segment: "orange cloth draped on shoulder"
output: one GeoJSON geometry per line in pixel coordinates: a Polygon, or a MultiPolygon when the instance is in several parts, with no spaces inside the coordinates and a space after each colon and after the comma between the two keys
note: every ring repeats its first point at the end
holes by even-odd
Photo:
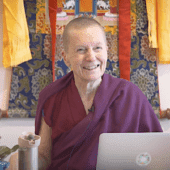
{"type": "Polygon", "coordinates": [[[3,64],[5,68],[10,67],[14,67],[22,63],[31,59],[32,59],[32,57],[31,52],[29,46],[29,37],[28,28],[24,7],[23,0],[3,0],[3,64]]]}
{"type": "Polygon", "coordinates": [[[146,0],[147,11],[148,15],[148,26],[149,42],[150,48],[158,48],[159,54],[159,63],[162,64],[170,64],[170,22],[170,0],[146,0]]]}

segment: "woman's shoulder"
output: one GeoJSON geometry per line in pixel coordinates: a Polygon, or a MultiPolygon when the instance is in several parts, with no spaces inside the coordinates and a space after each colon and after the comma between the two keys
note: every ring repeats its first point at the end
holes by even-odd
{"type": "Polygon", "coordinates": [[[60,100],[61,98],[65,93],[68,87],[67,85],[66,87],[59,90],[59,91],[53,93],[53,95],[52,93],[50,97],[46,99],[44,106],[47,107],[49,107],[50,103],[53,104],[57,101],[55,100],[60,100]]]}
{"type": "Polygon", "coordinates": [[[106,78],[108,82],[109,80],[110,84],[116,84],[117,86],[121,86],[119,85],[126,87],[124,86],[128,86],[132,88],[133,87],[137,87],[138,88],[135,84],[125,79],[120,78],[112,76],[113,75],[108,74],[104,74],[105,79],[104,79],[106,82],[106,78]]]}
{"type": "Polygon", "coordinates": [[[71,72],[67,74],[61,78],[53,82],[48,85],[42,90],[41,91],[39,94],[39,100],[38,98],[39,102],[38,100],[40,106],[43,106],[46,101],[49,100],[51,100],[56,97],[54,96],[56,95],[61,91],[65,89],[70,83],[72,78],[73,78],[73,73],[71,72]]]}
{"type": "Polygon", "coordinates": [[[68,84],[70,84],[71,80],[73,77],[73,73],[71,72],[67,74],[61,78],[57,80],[56,80],[45,87],[39,94],[39,96],[44,97],[45,99],[50,97],[54,94],[58,92],[66,87],[67,87],[68,84]]]}
{"type": "Polygon", "coordinates": [[[141,96],[145,95],[143,93],[137,85],[132,82],[125,79],[115,77],[111,76],[113,75],[105,74],[105,80],[106,80],[108,85],[114,87],[113,89],[119,91],[124,91],[124,93],[132,93],[130,94],[135,93],[137,95],[143,95],[141,96]]]}

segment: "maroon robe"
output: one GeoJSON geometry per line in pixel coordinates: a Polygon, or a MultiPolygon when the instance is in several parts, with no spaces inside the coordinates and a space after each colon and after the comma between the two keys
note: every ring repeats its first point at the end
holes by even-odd
{"type": "Polygon", "coordinates": [[[91,111],[90,110],[87,116],[84,107],[77,89],[74,82],[73,72],[70,72],[65,76],[44,88],[39,95],[38,105],[35,122],[35,134],[39,134],[42,113],[44,113],[45,122],[52,128],[52,141],[51,164],[48,168],[48,170],[62,170],[66,169],[73,170],[89,170],[96,169],[97,158],[99,137],[100,133],[106,133],[147,132],[163,132],[157,117],[146,97],[139,89],[136,85],[123,79],[115,78],[105,73],[102,78],[102,82],[98,88],[94,99],[91,111]]]}

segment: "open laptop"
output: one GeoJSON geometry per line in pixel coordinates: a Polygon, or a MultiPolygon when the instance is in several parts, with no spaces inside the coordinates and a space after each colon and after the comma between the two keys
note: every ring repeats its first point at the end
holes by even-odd
{"type": "Polygon", "coordinates": [[[170,170],[170,133],[152,132],[148,132],[146,133],[104,133],[100,135],[99,140],[98,152],[96,170],[170,170]]]}

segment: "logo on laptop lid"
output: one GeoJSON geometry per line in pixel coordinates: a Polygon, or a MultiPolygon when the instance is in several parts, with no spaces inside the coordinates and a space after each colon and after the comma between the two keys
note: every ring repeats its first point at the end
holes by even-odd
{"type": "Polygon", "coordinates": [[[136,158],[136,163],[141,166],[145,166],[149,164],[151,162],[151,158],[150,154],[149,154],[146,152],[144,153],[139,154],[136,158]]]}

